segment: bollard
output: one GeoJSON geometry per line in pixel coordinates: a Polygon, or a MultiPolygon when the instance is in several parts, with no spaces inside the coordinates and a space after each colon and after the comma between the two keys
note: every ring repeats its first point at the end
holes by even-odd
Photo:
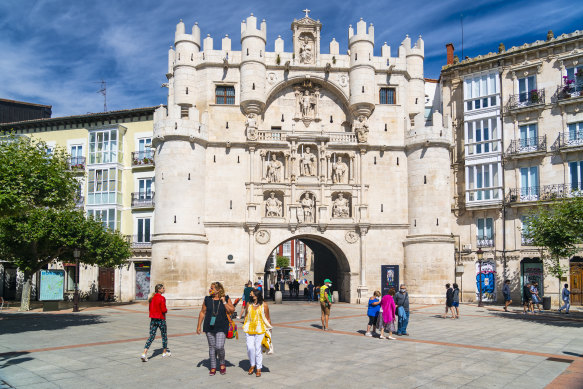
{"type": "Polygon", "coordinates": [[[335,303],[339,302],[339,292],[337,291],[333,291],[332,297],[333,303],[335,303]]]}
{"type": "Polygon", "coordinates": [[[282,304],[282,292],[280,291],[276,291],[275,294],[275,304],[282,304]]]}

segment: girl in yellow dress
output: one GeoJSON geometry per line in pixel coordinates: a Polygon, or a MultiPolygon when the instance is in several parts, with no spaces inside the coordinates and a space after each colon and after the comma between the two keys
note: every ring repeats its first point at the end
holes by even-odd
{"type": "Polygon", "coordinates": [[[256,377],[261,377],[262,359],[262,352],[261,345],[266,332],[272,328],[271,321],[269,313],[268,304],[264,302],[262,293],[255,287],[250,293],[250,298],[252,302],[248,307],[243,329],[246,334],[247,351],[251,366],[248,372],[250,376],[256,370],[256,377]]]}

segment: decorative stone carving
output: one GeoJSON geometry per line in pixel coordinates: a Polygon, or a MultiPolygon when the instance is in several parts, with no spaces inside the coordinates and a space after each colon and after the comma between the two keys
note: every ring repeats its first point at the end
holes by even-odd
{"type": "Polygon", "coordinates": [[[338,83],[341,85],[339,86],[346,87],[348,84],[348,77],[345,75],[339,75],[338,78],[338,83]]]}
{"type": "Polygon", "coordinates": [[[248,140],[252,140],[253,141],[257,140],[258,136],[258,132],[257,130],[258,128],[256,114],[252,113],[251,113],[247,115],[246,126],[246,133],[248,140]]]}
{"type": "Polygon", "coordinates": [[[270,85],[274,85],[277,80],[277,76],[276,73],[272,72],[271,72],[267,74],[267,80],[270,85]]]}
{"type": "Polygon", "coordinates": [[[310,125],[311,121],[320,121],[319,112],[319,107],[320,91],[319,87],[313,87],[311,81],[304,81],[303,88],[297,85],[294,89],[294,93],[296,98],[296,112],[294,118],[297,121],[302,120],[307,128],[310,125]]]}
{"type": "Polygon", "coordinates": [[[306,34],[300,38],[299,45],[300,43],[299,54],[299,59],[301,64],[314,64],[314,43],[306,34]]]}
{"type": "Polygon", "coordinates": [[[334,218],[346,218],[350,217],[350,203],[348,199],[343,197],[345,196],[341,193],[339,193],[337,198],[333,201],[332,216],[334,218]]]}
{"type": "Polygon", "coordinates": [[[310,147],[306,147],[305,151],[302,154],[299,161],[300,165],[300,176],[315,176],[317,172],[317,158],[315,154],[311,153],[310,147]]]}
{"type": "Polygon", "coordinates": [[[275,197],[275,193],[271,192],[269,197],[266,201],[266,217],[282,217],[282,201],[281,201],[275,197]]]}
{"type": "Polygon", "coordinates": [[[357,136],[359,144],[360,143],[366,143],[368,139],[369,128],[368,124],[368,120],[364,115],[360,115],[355,121],[353,126],[357,136]]]}
{"type": "Polygon", "coordinates": [[[270,232],[267,230],[260,230],[256,232],[255,238],[257,243],[262,244],[267,244],[270,240],[270,232]]]}
{"type": "Polygon", "coordinates": [[[316,221],[314,220],[315,214],[314,212],[315,208],[315,200],[309,193],[305,193],[303,197],[301,198],[300,202],[301,208],[298,209],[298,219],[300,223],[313,223],[316,221]]]}
{"type": "Polygon", "coordinates": [[[269,183],[278,183],[282,181],[282,174],[283,166],[282,162],[278,160],[276,154],[271,154],[271,160],[267,161],[266,178],[269,183]]]}
{"type": "Polygon", "coordinates": [[[346,179],[348,170],[348,166],[344,161],[343,163],[342,158],[340,155],[337,160],[337,161],[332,164],[332,175],[333,183],[337,184],[340,183],[346,183],[346,179]]]}
{"type": "Polygon", "coordinates": [[[348,243],[353,244],[357,242],[359,238],[359,236],[356,232],[352,231],[348,231],[345,235],[345,239],[348,243]]]}

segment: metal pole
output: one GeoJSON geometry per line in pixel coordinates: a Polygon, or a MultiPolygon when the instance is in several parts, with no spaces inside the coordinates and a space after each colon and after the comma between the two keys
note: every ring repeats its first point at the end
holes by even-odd
{"type": "Polygon", "coordinates": [[[76,258],[76,265],[75,284],[75,288],[73,302],[73,312],[79,312],[79,306],[78,308],[79,300],[79,292],[78,288],[79,278],[79,260],[80,259],[76,258]]]}
{"type": "Polygon", "coordinates": [[[482,301],[482,279],[483,281],[482,272],[482,261],[480,258],[479,263],[479,300],[478,307],[482,307],[483,306],[482,301]]]}

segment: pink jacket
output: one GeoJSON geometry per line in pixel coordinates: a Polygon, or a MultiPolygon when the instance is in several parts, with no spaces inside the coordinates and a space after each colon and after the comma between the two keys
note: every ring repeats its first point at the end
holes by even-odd
{"type": "Polygon", "coordinates": [[[388,323],[393,321],[395,317],[395,313],[396,307],[394,300],[392,296],[387,294],[387,295],[383,296],[381,303],[382,310],[383,320],[384,323],[388,323]]]}

